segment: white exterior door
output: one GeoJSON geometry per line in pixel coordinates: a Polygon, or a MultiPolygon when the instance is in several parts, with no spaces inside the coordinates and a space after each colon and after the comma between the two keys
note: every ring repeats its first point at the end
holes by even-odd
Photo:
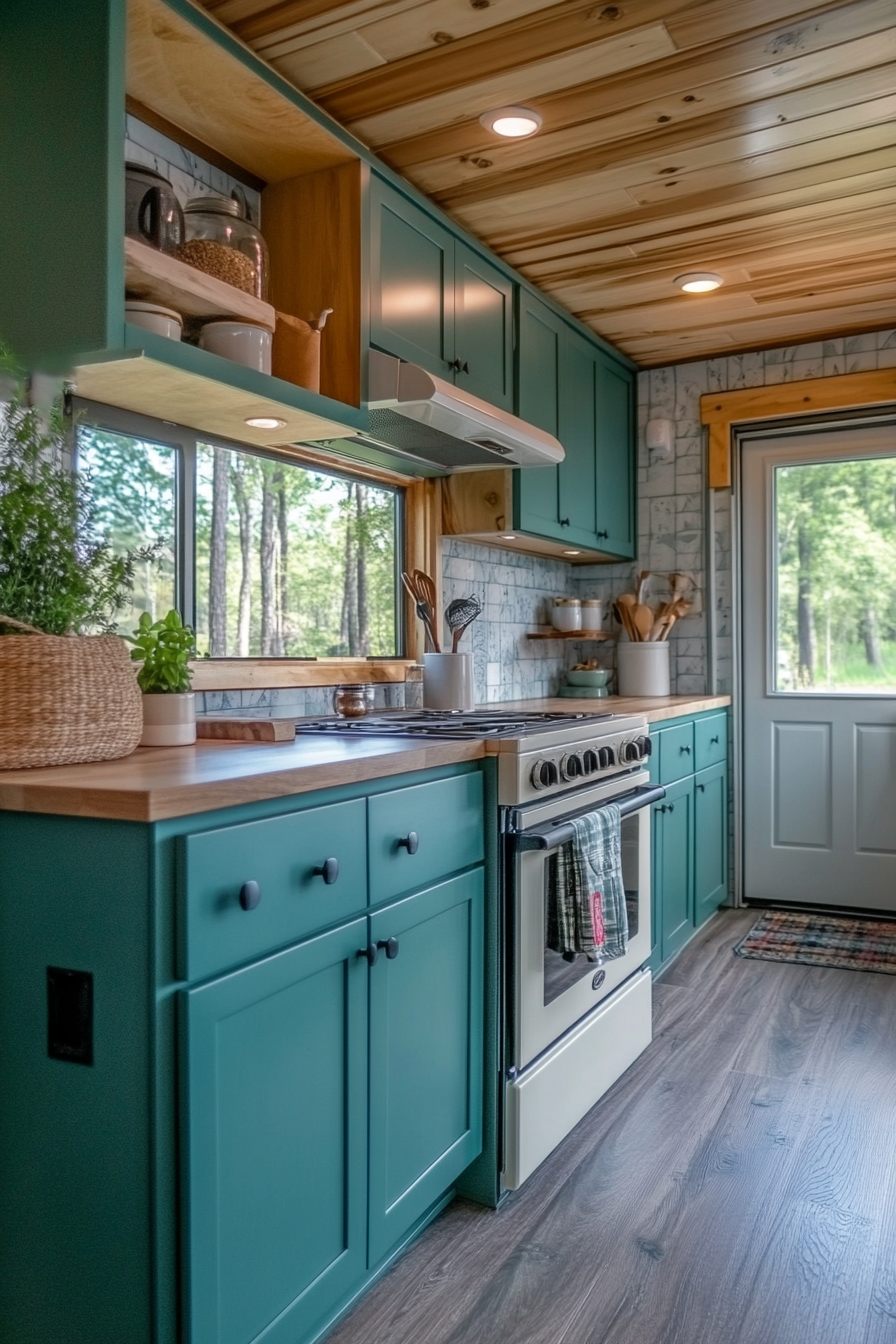
{"type": "Polygon", "coordinates": [[[890,425],[747,439],[741,447],[744,895],[747,900],[779,901],[896,912],[896,433],[890,425]]]}

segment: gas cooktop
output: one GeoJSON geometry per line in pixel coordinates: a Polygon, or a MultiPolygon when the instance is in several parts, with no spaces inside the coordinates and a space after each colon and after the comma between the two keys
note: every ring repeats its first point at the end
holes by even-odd
{"type": "Polygon", "coordinates": [[[323,718],[299,720],[296,725],[297,734],[312,733],[363,734],[420,737],[433,736],[458,739],[497,738],[519,738],[567,727],[596,725],[620,717],[609,713],[595,714],[580,712],[476,711],[396,710],[350,719],[328,716],[323,718]]]}

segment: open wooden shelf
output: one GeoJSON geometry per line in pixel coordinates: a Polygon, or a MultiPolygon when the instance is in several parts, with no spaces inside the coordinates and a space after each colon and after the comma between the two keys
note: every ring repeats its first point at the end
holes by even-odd
{"type": "Polygon", "coordinates": [[[152,302],[173,309],[185,317],[205,319],[226,318],[245,321],[273,332],[276,319],[275,310],[271,305],[137,239],[124,237],[125,285],[128,296],[141,301],[152,302]]]}
{"type": "Polygon", "coordinates": [[[89,353],[77,360],[71,375],[78,396],[178,424],[209,434],[266,448],[344,438],[367,428],[366,412],[243,366],[187,344],[165,338],[136,327],[126,326],[125,349],[89,353]],[[285,423],[274,430],[251,428],[244,421],[257,416],[275,417],[285,423]]]}
{"type": "Polygon", "coordinates": [[[567,640],[602,641],[616,638],[615,634],[605,631],[591,631],[581,630],[564,632],[552,629],[547,631],[527,632],[527,638],[534,640],[567,640]]]}

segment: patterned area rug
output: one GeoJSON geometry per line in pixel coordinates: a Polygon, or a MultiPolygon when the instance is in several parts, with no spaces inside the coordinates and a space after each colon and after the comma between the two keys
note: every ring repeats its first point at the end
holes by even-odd
{"type": "Polygon", "coordinates": [[[896,975],[896,921],[873,920],[778,911],[769,911],[762,915],[752,929],[733,950],[741,957],[874,972],[896,975]]]}

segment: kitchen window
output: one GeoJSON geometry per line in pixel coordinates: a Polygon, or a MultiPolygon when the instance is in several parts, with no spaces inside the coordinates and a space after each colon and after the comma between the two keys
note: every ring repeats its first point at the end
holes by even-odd
{"type": "Polygon", "coordinates": [[[396,486],[310,466],[283,455],[273,455],[225,443],[213,443],[189,430],[105,407],[75,403],[77,464],[94,478],[98,528],[116,550],[157,543],[157,562],[139,566],[131,607],[119,614],[118,631],[129,634],[143,610],[155,619],[174,604],[195,627],[199,652],[214,658],[294,658],[399,657],[402,645],[398,583],[403,517],[403,491],[396,486]]]}

